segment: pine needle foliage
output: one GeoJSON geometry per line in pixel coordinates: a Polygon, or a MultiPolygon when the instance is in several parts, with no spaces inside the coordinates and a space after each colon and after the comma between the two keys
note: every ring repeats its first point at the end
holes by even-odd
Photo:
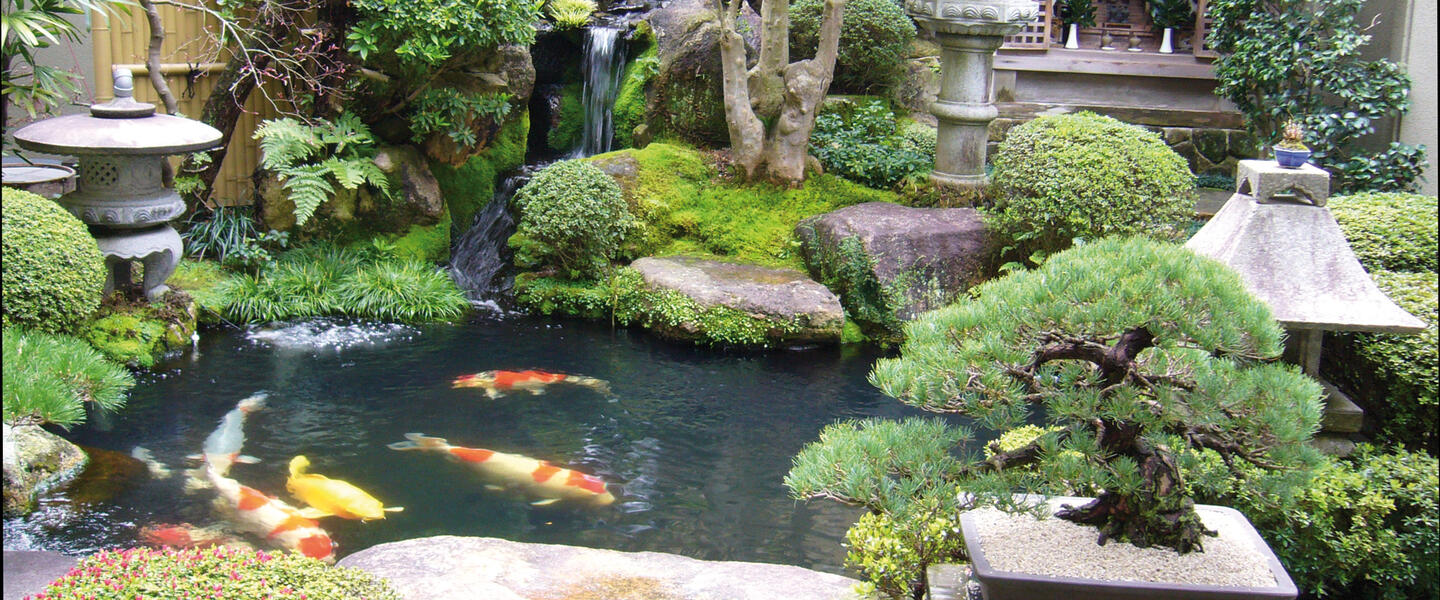
{"type": "Polygon", "coordinates": [[[114,411],[124,406],[127,392],[134,384],[133,377],[125,368],[108,360],[83,340],[74,337],[33,332],[17,328],[5,328],[3,338],[3,413],[5,423],[53,424],[68,428],[85,421],[85,402],[94,402],[101,410],[114,411]]]}
{"type": "Polygon", "coordinates": [[[1099,527],[1102,542],[1113,537],[1143,546],[1162,545],[1184,552],[1202,550],[1203,529],[1177,465],[1174,448],[1192,447],[1216,450],[1230,464],[1275,469],[1309,468],[1318,458],[1306,442],[1319,427],[1321,387],[1294,368],[1273,362],[1282,350],[1282,332],[1263,303],[1247,294],[1238,276],[1223,265],[1179,247],[1145,239],[1109,238],[1056,254],[1035,270],[1018,272],[972,289],[972,298],[926,314],[906,325],[901,357],[877,361],[869,381],[900,401],[934,412],[962,414],[995,431],[1011,430],[1041,414],[1049,427],[1022,447],[996,450],[987,458],[950,452],[969,434],[935,422],[863,422],[832,425],[798,455],[787,483],[798,498],[826,497],[902,516],[918,498],[960,508],[985,502],[1018,511],[1014,492],[1099,495],[1094,502],[1059,514],[1063,518],[1099,527]],[[944,500],[964,491],[963,500],[944,500]]]}
{"type": "Polygon", "coordinates": [[[363,185],[368,185],[387,196],[391,193],[389,181],[373,160],[375,153],[375,139],[359,117],[351,113],[344,113],[332,121],[319,121],[312,126],[292,118],[267,120],[255,131],[254,138],[259,140],[262,152],[261,167],[276,172],[295,207],[296,227],[304,225],[320,206],[336,193],[336,184],[352,191],[363,185]]]}

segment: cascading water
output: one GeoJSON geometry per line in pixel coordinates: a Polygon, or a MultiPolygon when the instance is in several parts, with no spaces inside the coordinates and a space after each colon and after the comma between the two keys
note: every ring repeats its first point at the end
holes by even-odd
{"type": "MultiPolygon", "coordinates": [[[[487,306],[499,312],[504,312],[498,303],[508,292],[513,282],[513,276],[509,271],[512,255],[506,240],[515,232],[515,219],[507,209],[514,192],[549,162],[532,162],[501,182],[492,201],[476,215],[473,224],[455,243],[452,253],[451,271],[454,279],[477,306],[487,306]]],[[[621,28],[597,26],[588,29],[583,69],[585,78],[583,88],[584,123],[581,146],[572,153],[570,158],[579,158],[610,151],[613,137],[613,106],[624,68],[623,50],[619,42],[621,28]]]]}
{"type": "Polygon", "coordinates": [[[583,68],[585,77],[582,97],[585,118],[581,145],[575,152],[573,158],[589,156],[610,151],[613,138],[613,107],[623,73],[625,61],[622,47],[617,43],[621,30],[617,28],[598,26],[588,28],[583,68]]]}

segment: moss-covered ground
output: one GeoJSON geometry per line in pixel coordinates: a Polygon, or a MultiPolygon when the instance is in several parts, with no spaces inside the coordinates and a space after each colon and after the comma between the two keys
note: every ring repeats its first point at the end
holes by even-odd
{"type": "Polygon", "coordinates": [[[83,325],[80,335],[109,359],[135,367],[151,368],[165,353],[187,346],[197,327],[196,311],[191,296],[182,291],[173,291],[157,302],[130,301],[117,294],[106,299],[95,317],[83,325]]]}
{"type": "Polygon", "coordinates": [[[470,227],[477,212],[489,203],[494,196],[497,180],[500,175],[524,164],[530,121],[526,110],[520,116],[504,125],[486,150],[471,158],[459,168],[433,161],[429,166],[439,185],[449,211],[451,231],[458,235],[470,227]]]}

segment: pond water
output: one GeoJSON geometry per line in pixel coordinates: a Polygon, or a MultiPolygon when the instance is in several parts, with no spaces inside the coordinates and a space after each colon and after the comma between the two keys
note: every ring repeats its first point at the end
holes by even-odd
{"type": "Polygon", "coordinates": [[[285,490],[286,464],[298,453],[311,459],[311,471],[353,483],[402,511],[368,523],[329,518],[321,522],[337,543],[337,557],[385,542],[430,535],[494,536],[519,541],[672,552],[698,558],[783,563],[842,573],[844,532],[861,513],[829,501],[795,502],[781,483],[797,451],[835,420],[873,416],[902,417],[921,413],[881,394],[865,381],[876,350],[828,348],[747,353],[700,349],[602,325],[518,317],[499,320],[480,318],[463,325],[406,326],[318,320],[277,328],[205,335],[192,351],[143,376],[120,414],[95,420],[67,436],[83,445],[125,452],[142,445],[177,473],[169,479],[140,478],[109,501],[86,504],[53,500],[29,517],[5,520],[5,548],[41,548],[73,553],[137,544],[139,528],[159,523],[211,524],[218,519],[210,505],[214,492],[185,494],[183,469],[236,401],[263,390],[269,394],[266,407],[248,417],[244,451],[262,462],[234,465],[229,477],[300,506],[285,490]],[[615,503],[597,507],[565,501],[539,507],[517,492],[488,490],[479,475],[436,454],[389,450],[410,431],[447,438],[452,444],[521,454],[598,475],[611,483],[615,503]],[[611,396],[584,387],[553,385],[542,395],[515,393],[489,400],[480,389],[451,389],[456,376],[494,369],[538,369],[608,379],[611,396]]]}

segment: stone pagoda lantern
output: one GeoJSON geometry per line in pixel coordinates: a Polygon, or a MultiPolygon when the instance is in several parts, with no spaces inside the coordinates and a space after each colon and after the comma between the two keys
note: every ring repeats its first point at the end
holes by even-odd
{"type": "MultiPolygon", "coordinates": [[[[1425,323],[1396,305],[1376,285],[1359,262],[1326,205],[1329,191],[1329,174],[1309,164],[1297,169],[1283,168],[1268,160],[1245,160],[1238,163],[1238,190],[1212,219],[1185,244],[1188,248],[1227,264],[1240,274],[1250,292],[1264,301],[1287,331],[1286,360],[1301,366],[1306,374],[1318,379],[1323,331],[1417,333],[1425,330],[1425,323]]],[[[1342,392],[1322,380],[1327,394],[1323,431],[1343,434],[1359,432],[1363,413],[1342,392]]]]}
{"type": "Polygon", "coordinates": [[[176,230],[167,223],[185,213],[185,203],[173,189],[163,186],[162,165],[167,155],[207,150],[219,145],[221,132],[203,123],[176,116],[155,114],[155,106],[133,100],[133,78],[129,69],[117,69],[114,76],[114,100],[91,106],[90,113],[64,116],[36,122],[17,131],[14,137],[19,146],[32,151],[63,155],[79,157],[79,179],[76,191],[61,196],[57,201],[90,227],[108,267],[104,293],[109,294],[117,287],[133,287],[130,261],[142,261],[144,268],[142,290],[148,299],[155,300],[169,289],[164,284],[183,254],[182,242],[176,230]]]}
{"type": "Polygon", "coordinates": [[[920,26],[933,34],[941,46],[942,77],[937,101],[929,107],[938,120],[938,138],[931,180],[938,187],[969,192],[982,191],[988,183],[985,168],[989,123],[999,115],[991,99],[993,86],[992,77],[994,55],[1006,36],[1018,32],[1039,15],[1040,7],[1036,0],[908,0],[907,11],[920,26]]]}

